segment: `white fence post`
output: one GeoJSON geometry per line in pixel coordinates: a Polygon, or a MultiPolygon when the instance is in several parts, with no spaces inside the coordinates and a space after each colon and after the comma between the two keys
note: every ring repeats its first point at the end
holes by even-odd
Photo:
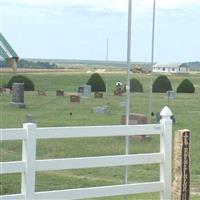
{"type": "Polygon", "coordinates": [[[163,126],[163,132],[160,137],[160,152],[164,154],[164,159],[163,163],[160,164],[160,181],[163,182],[164,186],[164,190],[161,192],[160,197],[161,199],[166,200],[170,200],[171,198],[172,187],[171,186],[172,174],[171,170],[172,172],[172,121],[170,117],[173,115],[170,109],[166,106],[165,106],[161,112],[160,114],[162,118],[160,121],[160,122],[163,126]]]}
{"type": "Polygon", "coordinates": [[[25,171],[26,172],[22,173],[22,182],[21,193],[25,195],[25,199],[27,200],[34,199],[35,187],[35,172],[36,154],[36,136],[35,131],[37,127],[36,124],[30,123],[25,123],[24,125],[23,123],[23,128],[26,130],[27,134],[26,139],[23,140],[22,155],[22,159],[25,163],[25,171]]]}

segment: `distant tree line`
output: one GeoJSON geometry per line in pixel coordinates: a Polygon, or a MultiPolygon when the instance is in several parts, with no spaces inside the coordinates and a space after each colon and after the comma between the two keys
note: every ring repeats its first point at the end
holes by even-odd
{"type": "Polygon", "coordinates": [[[186,63],[189,65],[191,71],[200,71],[200,62],[198,61],[194,61],[196,62],[190,62],[186,63]]]}
{"type": "MultiPolygon", "coordinates": [[[[57,68],[57,65],[54,63],[44,62],[36,61],[38,62],[29,61],[21,59],[22,60],[19,60],[17,65],[19,66],[17,67],[24,68],[33,68],[42,69],[40,68],[45,69],[52,69],[57,68]]],[[[2,60],[0,60],[0,67],[10,67],[10,66],[6,61],[2,60]]]]}

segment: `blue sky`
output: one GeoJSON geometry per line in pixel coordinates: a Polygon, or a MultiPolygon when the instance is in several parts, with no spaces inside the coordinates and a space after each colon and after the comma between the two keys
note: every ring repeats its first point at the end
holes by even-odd
{"type": "MultiPolygon", "coordinates": [[[[127,14],[128,0],[0,0],[1,4],[1,31],[11,44],[20,57],[25,58],[40,58],[75,59],[94,59],[105,60],[106,56],[106,41],[109,37],[109,60],[126,60],[127,24],[127,14]]],[[[172,62],[195,61],[200,60],[200,41],[199,37],[200,33],[200,0],[157,0],[155,43],[155,61],[160,62],[172,62]]],[[[132,61],[150,61],[151,53],[152,4],[153,0],[133,0],[133,18],[132,41],[132,61]]]]}

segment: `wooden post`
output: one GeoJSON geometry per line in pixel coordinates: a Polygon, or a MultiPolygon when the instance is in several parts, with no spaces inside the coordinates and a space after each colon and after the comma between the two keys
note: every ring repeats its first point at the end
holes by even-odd
{"type": "Polygon", "coordinates": [[[190,149],[190,143],[191,131],[189,130],[180,130],[175,133],[174,147],[173,164],[173,173],[174,177],[173,182],[173,200],[189,200],[190,198],[190,149]]]}

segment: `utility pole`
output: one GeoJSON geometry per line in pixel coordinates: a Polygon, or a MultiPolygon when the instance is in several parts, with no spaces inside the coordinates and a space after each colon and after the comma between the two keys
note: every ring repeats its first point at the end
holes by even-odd
{"type": "Polygon", "coordinates": [[[153,87],[152,89],[153,81],[153,73],[154,57],[154,49],[155,41],[154,43],[155,37],[155,22],[156,6],[156,0],[153,0],[153,12],[152,27],[152,42],[151,57],[151,67],[150,82],[150,87],[149,102],[149,121],[151,124],[152,115],[151,117],[152,109],[152,91],[153,87]]]}
{"type": "MultiPolygon", "coordinates": [[[[127,39],[127,76],[126,93],[126,125],[129,125],[130,106],[130,74],[131,56],[131,42],[132,24],[132,0],[129,0],[128,7],[128,22],[127,39]]],[[[125,154],[128,155],[129,153],[129,136],[126,136],[125,139],[125,154]]],[[[124,183],[127,184],[128,184],[128,166],[125,167],[125,172],[124,183]]],[[[126,199],[129,197],[125,196],[125,200],[126,199]]]]}

